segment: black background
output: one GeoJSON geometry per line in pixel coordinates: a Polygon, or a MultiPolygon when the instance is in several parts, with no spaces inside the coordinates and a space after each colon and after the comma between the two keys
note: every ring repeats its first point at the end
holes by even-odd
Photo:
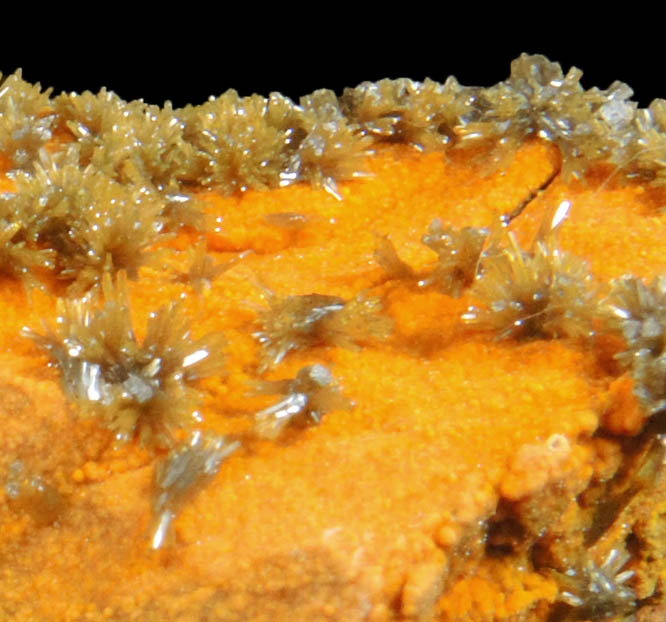
{"type": "MultiPolygon", "coordinates": [[[[279,91],[295,99],[318,88],[342,89],[367,80],[402,77],[442,81],[454,74],[462,84],[489,86],[509,76],[510,62],[522,52],[544,54],[567,70],[573,64],[584,71],[583,86],[606,88],[616,79],[627,83],[635,90],[634,98],[644,107],[655,97],[666,96],[666,49],[661,35],[645,32],[646,18],[638,26],[627,20],[615,25],[581,25],[562,8],[547,17],[532,18],[523,13],[520,21],[483,16],[471,3],[468,14],[418,14],[417,4],[409,15],[406,9],[382,9],[362,15],[331,5],[318,4],[305,11],[286,6],[274,16],[252,15],[262,10],[250,4],[243,15],[222,15],[193,5],[191,9],[178,4],[182,13],[157,12],[141,19],[132,14],[99,14],[89,23],[78,23],[76,14],[55,16],[53,25],[42,15],[38,21],[43,30],[28,29],[20,41],[5,38],[0,44],[0,69],[5,75],[22,66],[25,80],[53,87],[55,91],[97,91],[104,85],[126,99],[141,98],[156,105],[170,99],[175,106],[201,102],[232,87],[244,95],[279,91]]],[[[12,23],[4,23],[5,34],[12,31],[12,23]]]]}

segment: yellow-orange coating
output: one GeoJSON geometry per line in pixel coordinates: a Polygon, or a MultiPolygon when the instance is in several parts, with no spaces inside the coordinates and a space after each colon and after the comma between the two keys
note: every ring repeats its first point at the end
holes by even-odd
{"type": "MultiPolygon", "coordinates": [[[[67,508],[55,525],[42,527],[0,505],[0,539],[2,550],[0,619],[19,620],[379,620],[401,619],[512,620],[555,600],[557,588],[553,580],[503,561],[485,559],[475,534],[502,497],[519,501],[552,481],[563,481],[570,490],[582,490],[604,458],[588,440],[601,423],[615,434],[635,434],[643,423],[631,401],[630,381],[609,377],[595,352],[569,340],[502,342],[463,327],[458,319],[472,298],[457,299],[405,282],[390,282],[373,257],[378,234],[390,237],[402,259],[419,272],[435,264],[435,256],[418,241],[434,217],[454,226],[486,226],[530,197],[559,167],[557,149],[539,142],[527,142],[507,169],[486,176],[461,156],[421,155],[406,147],[386,147],[366,163],[373,177],[340,184],[342,201],[305,185],[226,198],[209,193],[201,195],[213,225],[207,243],[218,263],[248,248],[254,252],[219,277],[202,297],[177,277],[188,269],[185,255],[169,259],[166,269],[144,268],[130,287],[133,314],[140,337],[149,311],[180,298],[193,322],[194,336],[221,330],[227,337],[228,374],[203,381],[205,426],[220,433],[244,435],[251,426],[253,413],[272,402],[270,397],[248,397],[258,364],[257,311],[267,306],[263,286],[280,295],[320,293],[350,298],[363,290],[385,300],[385,313],[395,320],[395,334],[387,341],[365,343],[358,351],[322,346],[290,354],[267,378],[291,378],[303,364],[326,363],[356,408],[327,415],[318,427],[289,431],[279,443],[255,442],[226,461],[218,476],[186,506],[176,521],[176,546],[156,553],[148,549],[154,454],[133,444],[114,451],[110,434],[98,421],[80,420],[63,395],[58,373],[32,343],[18,335],[24,325],[40,330],[42,320],[54,325],[53,298],[36,290],[28,297],[17,282],[1,276],[0,299],[4,313],[0,334],[1,463],[5,467],[17,459],[52,482],[67,499],[67,508]],[[304,214],[308,222],[299,231],[277,228],[266,215],[285,212],[304,214]]],[[[655,210],[655,200],[639,188],[568,187],[556,179],[511,226],[527,246],[548,207],[565,199],[573,203],[571,218],[561,229],[562,246],[587,260],[601,282],[629,272],[648,278],[666,268],[660,245],[666,232],[666,219],[655,210]]],[[[184,233],[176,247],[193,242],[184,233]]]]}

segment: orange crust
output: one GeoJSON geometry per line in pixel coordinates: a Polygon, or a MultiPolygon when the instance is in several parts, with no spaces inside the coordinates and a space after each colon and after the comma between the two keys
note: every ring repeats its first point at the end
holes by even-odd
{"type": "MultiPolygon", "coordinates": [[[[44,473],[67,501],[58,524],[41,527],[28,515],[1,505],[0,528],[3,556],[0,611],[10,620],[338,620],[439,619],[447,621],[514,620],[555,601],[558,589],[553,579],[483,555],[482,527],[502,499],[518,503],[555,483],[575,497],[607,464],[608,457],[590,437],[600,425],[616,435],[635,435],[644,423],[627,377],[614,378],[601,354],[569,341],[499,342],[461,326],[459,315],[472,301],[469,294],[458,300],[402,282],[391,282],[373,259],[378,234],[389,236],[403,259],[418,271],[434,264],[434,256],[418,240],[434,217],[454,226],[486,226],[530,197],[560,166],[557,148],[533,140],[522,147],[508,169],[485,177],[462,156],[421,155],[406,147],[385,147],[367,163],[371,178],[340,184],[343,202],[305,185],[229,198],[202,193],[213,226],[208,236],[209,250],[218,263],[247,248],[255,252],[218,278],[201,298],[176,278],[187,269],[187,259],[169,259],[166,269],[145,267],[129,289],[139,334],[150,311],[181,297],[198,334],[221,330],[228,338],[228,374],[201,382],[207,396],[203,413],[207,427],[221,434],[244,434],[252,427],[252,413],[272,402],[271,398],[246,396],[255,375],[259,348],[252,336],[258,310],[265,307],[260,282],[280,295],[320,293],[351,298],[362,289],[383,297],[397,328],[388,342],[364,344],[359,350],[319,347],[291,354],[268,378],[293,377],[301,365],[319,362],[329,365],[344,391],[358,404],[352,411],[329,413],[318,427],[289,431],[279,443],[259,442],[231,457],[211,484],[186,506],[176,521],[176,546],[152,553],[147,545],[155,455],[134,445],[113,451],[109,433],[94,420],[77,420],[62,394],[58,373],[31,342],[19,336],[20,328],[54,322],[53,298],[34,290],[30,301],[15,280],[0,280],[3,321],[0,330],[0,402],[3,412],[2,454],[44,473]],[[265,220],[267,214],[296,211],[309,219],[302,230],[284,230],[265,220]]],[[[571,217],[561,230],[561,247],[585,258],[601,282],[629,272],[646,278],[666,270],[666,218],[655,211],[660,199],[636,187],[564,186],[557,178],[511,226],[522,243],[529,244],[547,208],[565,199],[572,201],[571,217]]],[[[185,249],[197,236],[183,233],[173,245],[185,249]]]]}

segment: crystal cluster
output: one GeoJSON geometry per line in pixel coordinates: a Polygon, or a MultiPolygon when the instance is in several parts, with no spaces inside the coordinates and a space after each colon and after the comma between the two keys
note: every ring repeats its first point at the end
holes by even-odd
{"type": "Polygon", "coordinates": [[[481,307],[471,306],[463,316],[463,322],[498,332],[497,339],[547,337],[583,337],[591,335],[593,316],[596,310],[595,291],[586,262],[543,241],[538,241],[533,252],[526,252],[520,247],[512,234],[508,234],[510,245],[496,254],[483,258],[479,275],[470,292],[484,303],[481,307]]]}
{"type": "Polygon", "coordinates": [[[615,178],[638,178],[660,186],[666,178],[666,102],[657,99],[645,110],[630,100],[632,90],[618,81],[605,90],[580,86],[581,71],[573,67],[564,75],[560,66],[542,56],[524,54],[513,62],[508,79],[488,88],[462,86],[451,76],[442,85],[432,80],[380,80],[345,89],[340,98],[329,90],[319,90],[295,102],[277,93],[241,97],[233,89],[200,105],[175,109],[168,103],[162,108],[139,101],[126,102],[109,90],[56,95],[23,81],[20,70],[0,82],[0,150],[6,159],[0,163],[17,180],[18,192],[4,194],[0,203],[1,269],[34,285],[34,268],[56,269],[58,278],[75,279],[74,295],[99,282],[101,272],[125,269],[131,277],[136,271],[134,256],[141,257],[158,235],[187,225],[202,228],[206,223],[194,193],[206,187],[230,194],[309,182],[342,200],[339,182],[364,175],[363,159],[380,143],[405,143],[421,151],[481,150],[487,171],[503,166],[526,138],[535,137],[555,143],[562,152],[564,177],[582,177],[589,167],[601,161],[616,164],[615,178]],[[111,229],[97,226],[92,215],[99,213],[116,224],[111,229]],[[55,198],[68,205],[68,216],[60,216],[55,198]],[[128,241],[121,249],[104,237],[128,241]],[[134,230],[127,223],[139,223],[134,230]]]}
{"type": "Polygon", "coordinates": [[[357,342],[371,339],[387,339],[392,330],[392,322],[390,318],[378,314],[382,306],[379,299],[362,295],[348,301],[340,297],[320,294],[296,295],[281,298],[270,292],[266,292],[270,308],[262,313],[260,318],[261,329],[253,334],[263,347],[263,361],[259,371],[264,371],[279,364],[289,352],[319,345],[331,345],[352,348],[357,347],[357,342]]]}
{"type": "Polygon", "coordinates": [[[666,277],[662,276],[655,278],[649,286],[635,276],[626,276],[613,282],[610,295],[606,301],[606,313],[610,325],[623,335],[628,348],[615,357],[631,372],[635,382],[635,393],[649,414],[655,414],[666,409],[666,277]]]}
{"type": "Polygon", "coordinates": [[[53,138],[53,131],[56,120],[56,116],[51,108],[49,97],[52,89],[42,92],[39,84],[31,85],[22,79],[21,69],[0,83],[0,152],[9,158],[9,165],[11,169],[30,170],[40,148],[53,138]]]}
{"type": "Polygon", "coordinates": [[[300,369],[295,378],[276,381],[262,381],[256,384],[256,393],[261,394],[283,394],[283,398],[274,404],[256,413],[254,431],[260,438],[276,439],[288,425],[298,422],[310,422],[318,424],[326,413],[333,410],[343,410],[352,408],[352,402],[343,396],[329,369],[320,364],[314,364],[300,369]]]}
{"type": "Polygon", "coordinates": [[[91,286],[100,284],[103,275],[123,270],[132,278],[136,278],[139,267],[146,261],[146,248],[165,239],[164,230],[166,222],[163,201],[148,189],[119,183],[92,166],[81,168],[78,164],[80,149],[74,145],[54,156],[44,150],[40,151],[31,173],[15,171],[16,192],[0,195],[0,220],[4,245],[0,255],[0,268],[25,279],[36,280],[35,267],[45,268],[60,280],[70,283],[70,294],[84,294],[91,286]]]}
{"type": "Polygon", "coordinates": [[[191,382],[220,372],[224,366],[223,339],[219,334],[211,334],[195,341],[191,339],[189,321],[176,303],[150,314],[143,343],[137,341],[132,323],[125,274],[121,272],[115,285],[107,274],[103,283],[104,304],[100,308],[91,296],[75,300],[59,299],[57,304],[58,318],[55,332],[49,328],[45,336],[24,328],[24,334],[37,342],[60,366],[66,393],[80,405],[82,414],[99,415],[116,434],[117,439],[124,442],[132,439],[137,431],[142,441],[153,440],[168,446],[171,441],[171,433],[176,429],[190,426],[200,419],[197,409],[202,398],[191,382]]]}
{"type": "Polygon", "coordinates": [[[564,574],[563,582],[567,589],[563,590],[560,594],[560,600],[573,608],[571,612],[565,619],[586,620],[591,619],[600,620],[614,618],[623,614],[628,614],[635,608],[636,594],[626,583],[635,575],[634,570],[622,570],[630,559],[630,555],[617,549],[612,549],[602,564],[598,565],[589,559],[581,569],[571,569],[564,574]]]}
{"type": "Polygon", "coordinates": [[[311,181],[337,195],[336,182],[363,171],[359,158],[378,142],[402,142],[423,150],[442,150],[484,144],[499,152],[509,152],[527,137],[533,135],[558,144],[563,153],[565,173],[580,176],[592,162],[606,160],[628,167],[625,173],[659,177],[666,145],[664,102],[658,99],[647,109],[640,109],[630,100],[632,89],[616,81],[607,90],[585,89],[579,84],[583,72],[573,67],[565,75],[559,65],[540,55],[522,55],[512,62],[508,79],[490,87],[464,87],[451,77],[441,84],[431,80],[387,79],[346,89],[339,98],[330,90],[320,90],[301,98],[298,104],[277,93],[241,97],[233,89],[200,105],[174,109],[168,103],[162,108],[139,101],[127,102],[103,88],[99,94],[62,94],[55,97],[23,81],[19,71],[5,79],[0,90],[0,110],[3,114],[0,145],[11,158],[10,168],[29,169],[40,147],[49,141],[55,128],[65,130],[81,147],[81,166],[92,165],[120,182],[146,185],[167,193],[198,186],[212,186],[226,192],[282,186],[299,181],[311,181]]]}
{"type": "Polygon", "coordinates": [[[238,441],[227,442],[223,437],[203,433],[197,430],[192,433],[187,441],[170,451],[168,455],[156,465],[155,484],[156,493],[153,506],[155,520],[151,535],[151,548],[156,549],[163,548],[173,536],[171,529],[173,521],[180,510],[194,495],[217,475],[223,461],[241,447],[238,441]]]}
{"type": "Polygon", "coordinates": [[[489,234],[487,229],[475,227],[467,227],[459,228],[447,226],[439,219],[435,219],[431,223],[426,234],[421,237],[422,243],[438,255],[438,260],[434,267],[422,278],[405,262],[401,260],[392,242],[386,237],[378,236],[378,245],[374,253],[376,261],[386,272],[391,279],[414,281],[421,287],[435,287],[444,294],[459,298],[465,290],[471,286],[477,274],[480,260],[489,234]]]}

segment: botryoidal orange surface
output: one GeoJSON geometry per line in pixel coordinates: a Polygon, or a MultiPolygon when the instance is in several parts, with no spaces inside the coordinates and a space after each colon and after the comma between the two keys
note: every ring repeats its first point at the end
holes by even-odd
{"type": "MultiPolygon", "coordinates": [[[[319,361],[329,366],[355,409],[328,414],[319,426],[290,431],[278,442],[259,442],[227,459],[218,476],[185,507],[175,523],[176,545],[155,553],[149,548],[155,455],[132,444],[113,451],[110,434],[94,420],[78,420],[62,391],[58,372],[19,329],[54,323],[53,298],[36,290],[28,296],[8,277],[0,281],[3,320],[0,335],[0,401],[5,415],[0,443],[5,461],[21,460],[49,479],[66,501],[58,522],[46,527],[2,501],[0,518],[2,612],[7,620],[345,620],[426,619],[434,610],[441,621],[507,620],[555,600],[558,588],[551,578],[482,556],[481,528],[501,499],[520,500],[556,480],[574,493],[583,490],[602,460],[588,438],[601,425],[620,435],[637,433],[644,421],[626,381],[608,378],[597,357],[578,343],[562,340],[502,341],[462,326],[459,317],[472,300],[468,294],[457,300],[406,282],[391,282],[373,257],[378,234],[390,237],[402,259],[418,270],[434,264],[433,254],[419,240],[434,217],[454,226],[486,226],[530,197],[559,167],[557,148],[533,141],[522,146],[509,168],[487,176],[461,159],[419,154],[407,147],[387,147],[367,162],[373,176],[340,185],[343,201],[305,185],[229,198],[204,194],[211,223],[209,251],[219,263],[246,249],[254,251],[218,278],[201,297],[179,278],[188,262],[169,259],[166,266],[145,267],[130,288],[132,311],[140,334],[149,311],[181,298],[198,334],[221,330],[227,335],[227,375],[203,381],[205,426],[225,435],[249,431],[253,413],[271,403],[270,397],[247,397],[256,375],[259,348],[252,336],[267,287],[279,295],[320,293],[351,298],[364,289],[385,299],[385,313],[395,320],[395,332],[387,342],[367,342],[358,351],[324,346],[290,354],[267,378],[292,378],[301,366],[319,361]],[[266,215],[294,211],[308,218],[304,229],[277,228],[266,215]],[[553,435],[564,439],[553,452],[553,435]]],[[[566,199],[572,202],[571,215],[561,232],[561,247],[585,258],[601,282],[630,272],[645,278],[666,271],[666,219],[656,212],[657,199],[637,186],[562,185],[558,177],[511,226],[527,246],[548,208],[566,199]]],[[[172,244],[183,249],[195,239],[183,235],[172,244]]]]}

